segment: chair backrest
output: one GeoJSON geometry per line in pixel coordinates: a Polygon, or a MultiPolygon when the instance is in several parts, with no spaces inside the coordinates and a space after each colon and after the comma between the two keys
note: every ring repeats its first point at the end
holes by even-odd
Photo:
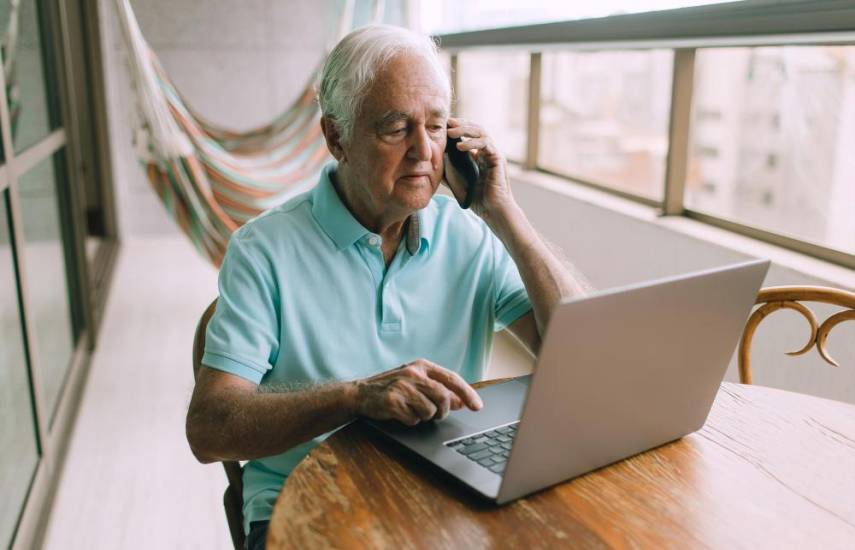
{"type": "MultiPolygon", "coordinates": [[[[242,469],[240,463],[236,461],[223,461],[222,464],[224,468],[228,482],[228,487],[224,495],[224,505],[233,544],[236,550],[242,550],[244,546],[243,515],[242,516],[243,502],[243,496],[242,469]]],[[[198,380],[198,375],[202,366],[201,362],[204,352],[207,326],[216,309],[217,298],[204,311],[196,327],[193,344],[193,366],[194,380],[198,380]]]]}
{"type": "Polygon", "coordinates": [[[739,346],[739,360],[740,382],[747,384],[752,384],[752,375],[750,361],[751,341],[758,326],[763,319],[773,312],[780,309],[791,309],[799,312],[809,321],[811,333],[809,340],[801,349],[786,353],[792,356],[801,355],[807,352],[815,345],[819,354],[826,362],[835,367],[840,366],[826,351],[825,344],[832,328],[845,320],[855,320],[855,293],[834,288],[811,286],[784,286],[761,289],[755,304],[763,304],[753,312],[746,324],[739,346]],[[831,316],[822,323],[818,325],[815,315],[800,301],[822,302],[847,308],[831,316]]]}

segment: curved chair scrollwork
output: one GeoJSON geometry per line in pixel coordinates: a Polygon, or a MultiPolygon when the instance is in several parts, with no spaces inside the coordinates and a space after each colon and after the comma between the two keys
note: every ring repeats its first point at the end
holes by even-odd
{"type": "Polygon", "coordinates": [[[782,286],[761,289],[755,303],[762,305],[753,312],[746,324],[739,347],[739,360],[740,382],[747,384],[752,384],[752,375],[750,363],[751,342],[755,332],[761,321],[773,312],[782,309],[789,309],[799,312],[810,323],[810,337],[804,346],[798,350],[786,353],[791,356],[802,355],[815,346],[822,359],[834,367],[840,366],[827,352],[825,345],[832,328],[846,320],[855,320],[855,293],[834,288],[811,286],[782,286]],[[836,313],[820,324],[810,309],[803,305],[802,301],[826,303],[847,308],[836,313]]]}

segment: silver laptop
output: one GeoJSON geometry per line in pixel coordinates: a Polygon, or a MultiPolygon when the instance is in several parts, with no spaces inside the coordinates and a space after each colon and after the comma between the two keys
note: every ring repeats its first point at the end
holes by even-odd
{"type": "Polygon", "coordinates": [[[446,419],[410,427],[394,422],[364,421],[370,426],[449,473],[484,497],[502,504],[680,438],[703,427],[770,262],[753,261],[601,292],[559,304],[551,317],[533,375],[479,389],[485,406],[478,412],[463,410],[450,413],[446,419]]]}

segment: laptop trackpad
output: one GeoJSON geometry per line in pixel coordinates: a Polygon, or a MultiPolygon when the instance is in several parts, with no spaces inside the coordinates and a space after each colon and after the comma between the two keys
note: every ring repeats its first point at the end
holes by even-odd
{"type": "Polygon", "coordinates": [[[475,431],[480,431],[519,420],[522,410],[531,376],[526,376],[503,383],[496,384],[477,390],[485,406],[479,411],[472,411],[466,408],[450,413],[445,421],[453,420],[475,431]]]}
{"type": "Polygon", "coordinates": [[[465,408],[451,413],[443,420],[424,422],[412,428],[397,422],[366,421],[400,442],[420,452],[428,451],[437,444],[519,420],[527,392],[530,376],[526,376],[506,382],[489,386],[478,390],[484,404],[480,411],[471,411],[465,408]]]}

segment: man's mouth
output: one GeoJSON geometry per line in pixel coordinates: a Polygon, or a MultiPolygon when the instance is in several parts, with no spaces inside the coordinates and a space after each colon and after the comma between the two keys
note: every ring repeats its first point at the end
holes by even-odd
{"type": "Polygon", "coordinates": [[[416,173],[414,174],[408,174],[401,177],[400,179],[408,181],[415,182],[425,179],[430,180],[430,174],[424,173],[416,173]]]}

